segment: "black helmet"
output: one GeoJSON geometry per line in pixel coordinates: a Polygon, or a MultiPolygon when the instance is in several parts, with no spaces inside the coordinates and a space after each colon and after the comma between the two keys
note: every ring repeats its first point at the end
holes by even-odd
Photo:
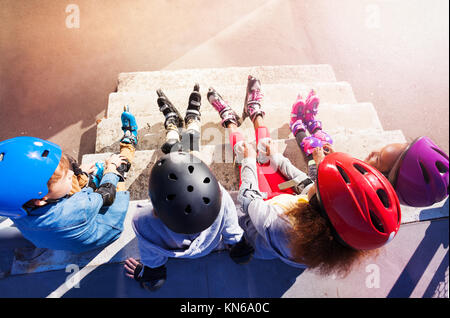
{"type": "Polygon", "coordinates": [[[155,210],[155,213],[168,228],[174,232],[178,233],[189,234],[199,233],[212,225],[219,213],[221,208],[221,192],[219,184],[214,175],[206,164],[192,154],[181,152],[172,152],[160,158],[153,166],[150,176],[149,185],[149,195],[155,210]]]}

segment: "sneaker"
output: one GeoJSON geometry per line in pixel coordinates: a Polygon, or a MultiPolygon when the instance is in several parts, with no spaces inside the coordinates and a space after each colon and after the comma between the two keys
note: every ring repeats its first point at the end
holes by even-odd
{"type": "Polygon", "coordinates": [[[185,125],[187,126],[190,121],[195,120],[199,121],[201,115],[200,111],[201,101],[201,95],[199,92],[199,83],[195,84],[194,88],[189,97],[188,106],[186,111],[185,120],[185,125]]]}
{"type": "Polygon", "coordinates": [[[209,88],[207,95],[207,98],[211,105],[218,111],[220,116],[222,120],[222,125],[225,129],[230,122],[240,127],[240,118],[236,113],[223,99],[220,94],[216,92],[213,88],[209,88]]]}
{"type": "Polygon", "coordinates": [[[158,96],[157,102],[159,107],[159,109],[163,114],[165,117],[165,121],[164,125],[166,129],[167,129],[169,125],[174,125],[179,128],[183,128],[184,122],[179,112],[174,106],[160,88],[156,92],[158,96]]]}
{"type": "Polygon", "coordinates": [[[246,120],[244,119],[249,116],[252,121],[259,115],[263,117],[265,114],[261,107],[261,103],[263,96],[261,92],[261,85],[260,81],[253,76],[249,75],[248,80],[245,100],[243,112],[242,116],[242,120],[246,120]]]}
{"type": "Polygon", "coordinates": [[[134,115],[129,112],[129,107],[125,106],[121,116],[122,128],[124,135],[119,142],[124,143],[131,144],[135,146],[137,145],[138,141],[138,128],[136,120],[134,115]]]}

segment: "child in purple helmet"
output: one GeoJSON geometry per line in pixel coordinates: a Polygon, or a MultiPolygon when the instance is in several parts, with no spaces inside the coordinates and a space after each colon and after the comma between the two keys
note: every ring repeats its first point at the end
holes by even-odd
{"type": "Polygon", "coordinates": [[[410,143],[395,143],[387,145],[378,150],[372,151],[365,160],[369,164],[376,168],[386,176],[394,187],[399,199],[402,204],[417,207],[423,207],[432,205],[445,199],[449,193],[449,156],[441,149],[429,138],[424,136],[418,138],[410,143]]]}
{"type": "MultiPolygon", "coordinates": [[[[384,174],[394,187],[401,203],[406,205],[418,207],[429,206],[442,200],[448,196],[449,174],[449,157],[442,150],[427,137],[421,137],[410,143],[392,143],[370,153],[364,161],[384,174]]],[[[312,89],[304,102],[300,94],[292,107],[290,125],[291,130],[295,137],[298,145],[305,155],[308,166],[308,175],[315,180],[316,165],[312,159],[313,150],[317,148],[322,148],[326,151],[331,150],[332,138],[322,130],[322,123],[314,117],[318,112],[319,98],[312,89]],[[311,135],[307,137],[306,132],[307,130],[311,135]]]]}

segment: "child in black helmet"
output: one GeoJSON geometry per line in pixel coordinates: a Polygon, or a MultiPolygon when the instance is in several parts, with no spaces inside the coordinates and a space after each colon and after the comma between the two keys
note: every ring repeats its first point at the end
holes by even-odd
{"type": "Polygon", "coordinates": [[[204,256],[217,249],[223,249],[225,244],[230,247],[230,257],[237,263],[243,264],[252,260],[253,248],[245,241],[242,228],[238,224],[237,212],[234,202],[229,194],[218,182],[208,166],[189,151],[199,151],[199,144],[194,137],[199,135],[200,119],[200,101],[199,86],[195,85],[194,90],[191,94],[185,120],[188,130],[180,138],[174,133],[184,126],[179,114],[161,90],[158,90],[158,102],[161,111],[166,117],[165,127],[168,132],[162,151],[168,153],[158,160],[152,169],[149,184],[149,194],[151,202],[140,207],[133,220],[133,228],[136,234],[141,257],[140,262],[132,258],[127,259],[124,266],[128,277],[136,279],[146,289],[155,290],[161,287],[166,280],[166,270],[165,264],[169,258],[196,258],[204,256]]]}

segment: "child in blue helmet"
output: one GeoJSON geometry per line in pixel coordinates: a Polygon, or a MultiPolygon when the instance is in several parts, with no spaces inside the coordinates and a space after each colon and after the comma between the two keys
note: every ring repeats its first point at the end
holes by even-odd
{"type": "Polygon", "coordinates": [[[120,155],[113,155],[105,161],[98,186],[87,178],[80,178],[81,175],[86,175],[73,160],[69,160],[58,145],[38,138],[30,137],[18,137],[0,142],[0,174],[9,182],[0,183],[0,214],[11,218],[24,237],[33,243],[36,247],[70,251],[80,253],[110,244],[119,237],[123,229],[123,222],[128,208],[129,193],[123,189],[124,174],[129,168],[133,159],[135,147],[137,143],[137,128],[135,118],[126,108],[122,115],[122,122],[124,135],[120,142],[121,148],[120,155]]]}

